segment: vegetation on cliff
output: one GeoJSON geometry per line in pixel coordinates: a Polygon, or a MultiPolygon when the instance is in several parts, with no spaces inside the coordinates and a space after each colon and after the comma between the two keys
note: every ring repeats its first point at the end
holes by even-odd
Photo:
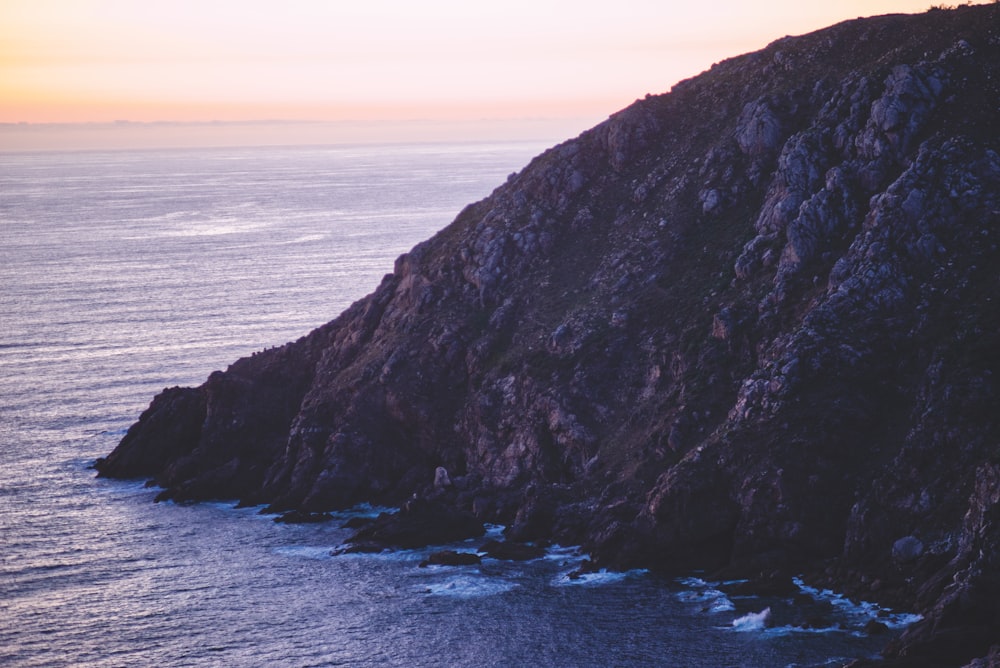
{"type": "Polygon", "coordinates": [[[301,340],[238,361],[197,388],[172,388],[159,395],[113,453],[97,463],[101,476],[151,476],[175,500],[225,497],[310,513],[371,501],[398,504],[415,497],[477,519],[506,523],[511,538],[582,543],[600,564],[677,572],[699,568],[751,575],[795,572],[866,598],[885,598],[920,610],[926,617],[886,650],[892,660],[959,666],[1000,647],[1000,313],[992,300],[1000,291],[1000,5],[854,20],[723,62],[663,95],[642,99],[593,129],[540,155],[483,201],[467,206],[447,228],[401,257],[374,293],[301,340]]]}

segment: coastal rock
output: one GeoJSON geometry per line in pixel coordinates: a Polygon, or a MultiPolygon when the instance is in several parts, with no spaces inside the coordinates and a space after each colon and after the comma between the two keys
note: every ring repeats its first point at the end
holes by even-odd
{"type": "Polygon", "coordinates": [[[583,544],[597,567],[644,568],[675,574],[695,570],[769,576],[776,584],[802,572],[818,585],[920,612],[923,618],[885,648],[892,666],[925,659],[948,667],[988,660],[1000,634],[1000,478],[996,445],[1000,440],[1000,271],[1000,6],[994,4],[850,21],[724,61],[662,95],[650,95],[577,137],[543,153],[486,198],[463,209],[452,224],[401,257],[373,293],[303,339],[236,361],[197,389],[165,389],[97,469],[102,476],[151,478],[176,500],[235,498],[279,512],[319,513],[367,502],[402,507],[359,528],[349,549],[407,548],[482,536],[485,522],[507,524],[511,540],[583,544]]]}
{"type": "Polygon", "coordinates": [[[161,474],[167,466],[188,455],[198,444],[201,427],[205,419],[205,393],[199,389],[185,388],[166,388],[154,399],[149,408],[140,415],[139,421],[130,428],[116,450],[106,458],[98,459],[94,466],[104,475],[112,477],[147,477],[161,474]],[[131,442],[143,442],[142,447],[130,447],[131,442]]]}
{"type": "Polygon", "coordinates": [[[414,499],[404,504],[397,513],[382,513],[373,521],[364,525],[348,539],[347,544],[366,546],[365,551],[378,551],[385,548],[413,549],[429,545],[444,544],[481,536],[486,533],[483,524],[470,513],[462,511],[443,503],[421,499],[414,499]]]}

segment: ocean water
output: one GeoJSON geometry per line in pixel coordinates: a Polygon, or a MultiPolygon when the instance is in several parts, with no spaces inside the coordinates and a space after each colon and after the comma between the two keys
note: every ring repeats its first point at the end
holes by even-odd
{"type": "Polygon", "coordinates": [[[836,626],[811,632],[792,625],[808,602],[726,597],[713,582],[664,580],[643,572],[594,574],[574,581],[567,576],[583,558],[572,546],[553,548],[544,559],[519,564],[485,560],[480,567],[417,567],[428,551],[334,557],[329,553],[349,534],[336,523],[288,526],[228,503],[156,504],[142,481],[96,480],[91,464],[110,451],[156,392],[169,385],[194,385],[243,355],[299,337],[374,288],[398,255],[447,224],[466,203],[479,199],[545,147],[530,143],[506,143],[0,154],[0,666],[832,666],[876,652],[887,637],[867,637],[857,629],[875,615],[897,628],[910,620],[802,587],[836,626]]]}

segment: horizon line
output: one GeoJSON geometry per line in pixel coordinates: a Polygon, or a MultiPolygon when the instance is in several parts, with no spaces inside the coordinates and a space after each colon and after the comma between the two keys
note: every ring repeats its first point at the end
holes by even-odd
{"type": "MultiPolygon", "coordinates": [[[[502,117],[490,117],[486,116],[456,119],[452,118],[420,117],[391,119],[387,118],[368,119],[362,118],[328,119],[306,119],[284,118],[185,120],[171,120],[167,119],[145,120],[118,119],[103,121],[0,121],[0,127],[13,127],[100,126],[156,126],[253,125],[280,124],[306,125],[327,124],[387,124],[410,123],[444,123],[451,124],[474,123],[512,123],[542,121],[561,121],[588,118],[593,114],[578,114],[574,115],[533,115],[502,117]]],[[[608,116],[616,112],[610,112],[608,116]]]]}
{"type": "Polygon", "coordinates": [[[580,115],[573,116],[443,119],[438,118],[309,120],[302,119],[137,121],[126,120],[67,122],[0,122],[0,153],[20,152],[215,147],[386,144],[454,142],[462,143],[526,141],[557,142],[572,138],[604,121],[608,115],[580,115]]]}

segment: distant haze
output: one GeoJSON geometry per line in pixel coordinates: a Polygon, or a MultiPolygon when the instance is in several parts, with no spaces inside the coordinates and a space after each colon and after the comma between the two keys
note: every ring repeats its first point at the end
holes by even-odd
{"type": "Polygon", "coordinates": [[[0,123],[19,125],[0,125],[0,150],[212,144],[325,142],[476,137],[568,138],[642,95],[667,91],[674,82],[697,74],[721,59],[757,49],[782,36],[808,32],[842,20],[885,13],[925,11],[928,0],[844,0],[832,3],[804,3],[798,0],[692,2],[688,0],[624,0],[614,3],[585,3],[548,0],[510,0],[500,3],[473,3],[457,0],[330,2],[323,0],[176,0],[155,3],[127,0],[4,0],[0,5],[0,123]],[[313,123],[260,123],[262,118],[313,123]]]}
{"type": "Polygon", "coordinates": [[[97,150],[149,149],[193,147],[332,145],[431,142],[504,141],[536,141],[553,144],[576,135],[600,121],[599,117],[565,118],[505,119],[366,121],[230,121],[208,122],[132,122],[92,123],[0,124],[0,151],[97,150]]]}

